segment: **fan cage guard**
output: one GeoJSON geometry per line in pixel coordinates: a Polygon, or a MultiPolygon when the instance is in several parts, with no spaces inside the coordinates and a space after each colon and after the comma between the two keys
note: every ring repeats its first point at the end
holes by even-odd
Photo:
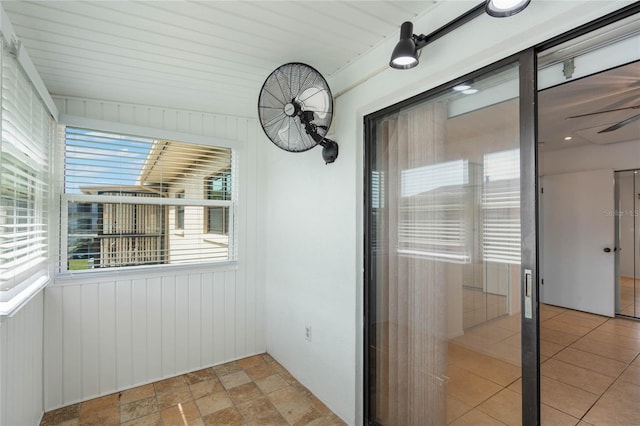
{"type": "Polygon", "coordinates": [[[316,126],[316,133],[324,139],[331,125],[333,110],[333,100],[331,92],[325,79],[316,69],[306,64],[298,62],[291,62],[280,66],[267,77],[260,91],[258,106],[258,113],[261,125],[265,133],[274,144],[280,148],[290,152],[303,152],[313,148],[318,144],[307,132],[299,116],[292,111],[294,104],[298,104],[303,111],[314,111],[312,123],[316,126]]]}

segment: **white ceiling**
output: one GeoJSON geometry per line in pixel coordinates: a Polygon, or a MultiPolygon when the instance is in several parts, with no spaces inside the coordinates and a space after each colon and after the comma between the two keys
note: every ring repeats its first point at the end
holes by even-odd
{"type": "Polygon", "coordinates": [[[629,64],[576,80],[541,91],[538,96],[539,112],[539,140],[542,150],[547,151],[592,144],[599,145],[640,140],[640,119],[611,132],[597,133],[619,122],[640,114],[640,61],[629,64]],[[585,114],[590,114],[582,117],[569,118],[585,114]],[[619,108],[619,111],[606,111],[619,108]],[[564,138],[571,137],[570,141],[564,138]]]}
{"type": "Polygon", "coordinates": [[[397,37],[400,23],[425,13],[437,3],[433,1],[210,1],[9,1],[2,4],[18,36],[51,94],[247,116],[255,116],[258,93],[266,77],[281,64],[289,62],[304,62],[316,68],[327,78],[388,37],[397,37]]]}
{"type": "MultiPolygon", "coordinates": [[[[319,0],[275,1],[228,1],[216,0],[194,1],[75,1],[7,1],[2,4],[18,36],[51,94],[244,116],[257,116],[256,105],[262,83],[275,68],[286,62],[304,62],[316,68],[328,79],[362,55],[391,37],[397,38],[400,23],[430,13],[442,1],[323,1],[319,0]]],[[[640,120],[613,132],[598,135],[599,130],[640,112],[635,109],[565,120],[569,116],[640,104],[640,64],[636,63],[541,91],[539,95],[539,140],[544,143],[540,149],[550,150],[588,144],[601,144],[640,139],[640,120]],[[564,142],[564,136],[572,136],[571,143],[564,142]]],[[[470,7],[478,1],[468,0],[470,7]]]]}

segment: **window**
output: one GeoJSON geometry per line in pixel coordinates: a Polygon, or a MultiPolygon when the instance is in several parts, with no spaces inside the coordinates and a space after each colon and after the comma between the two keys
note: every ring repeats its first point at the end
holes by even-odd
{"type": "MultiPolygon", "coordinates": [[[[206,181],[206,196],[208,200],[231,200],[231,173],[229,169],[213,176],[208,177],[206,181]]],[[[215,206],[207,208],[207,226],[206,233],[224,235],[228,234],[228,222],[229,224],[228,207],[215,206]]]]}
{"type": "MultiPolygon", "coordinates": [[[[177,205],[179,206],[175,206],[175,228],[178,230],[184,230],[184,218],[185,210],[183,205],[177,205]]],[[[176,192],[176,198],[184,199],[184,190],[176,192]]]]}
{"type": "Polygon", "coordinates": [[[79,270],[187,263],[206,263],[231,259],[233,200],[231,192],[232,170],[232,154],[230,149],[81,129],[68,127],[65,133],[65,176],[62,217],[62,223],[66,223],[66,260],[61,266],[61,270],[79,270]],[[224,212],[219,235],[212,239],[207,230],[211,221],[206,209],[217,209],[224,212]],[[224,176],[224,183],[211,186],[210,178],[224,176]]]}
{"type": "Polygon", "coordinates": [[[520,192],[520,153],[519,149],[484,154],[484,182],[482,198],[482,203],[484,212],[483,235],[483,244],[484,260],[490,262],[519,265],[521,261],[520,192]]]}
{"type": "Polygon", "coordinates": [[[38,288],[48,280],[48,211],[49,147],[55,136],[55,122],[14,56],[2,46],[2,136],[0,146],[0,306],[0,313],[5,313],[3,303],[11,304],[24,296],[28,288],[38,288]]]}
{"type": "Polygon", "coordinates": [[[432,259],[455,263],[470,263],[472,258],[473,242],[467,216],[474,208],[474,188],[477,184],[479,170],[477,165],[465,159],[427,165],[400,171],[400,207],[398,213],[398,253],[402,255],[432,259]]]}

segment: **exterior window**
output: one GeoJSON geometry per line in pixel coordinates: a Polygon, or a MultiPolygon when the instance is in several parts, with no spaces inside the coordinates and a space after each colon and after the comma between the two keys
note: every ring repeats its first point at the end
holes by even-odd
{"type": "Polygon", "coordinates": [[[230,188],[232,178],[231,149],[72,128],[67,128],[65,140],[65,191],[63,198],[62,223],[66,223],[66,260],[61,266],[61,271],[187,263],[203,263],[231,260],[232,229],[229,225],[234,209],[230,188]],[[211,216],[203,214],[203,209],[224,209],[223,231],[213,239],[207,231],[211,216]],[[224,196],[210,196],[209,177],[225,175],[224,196]]]}
{"type": "Polygon", "coordinates": [[[35,89],[15,58],[2,45],[1,76],[1,111],[0,172],[0,314],[7,314],[22,300],[45,284],[49,275],[47,262],[48,250],[49,148],[55,137],[55,123],[35,89]]]}
{"type": "MultiPolygon", "coordinates": [[[[182,205],[177,205],[179,206],[175,206],[175,228],[178,230],[184,230],[184,223],[185,207],[182,205]]],[[[184,190],[183,190],[176,193],[176,198],[183,199],[184,197],[184,190]]]]}
{"type": "MultiPolygon", "coordinates": [[[[216,175],[208,177],[206,181],[207,195],[208,200],[231,200],[231,171],[227,170],[216,175]]],[[[229,227],[229,212],[227,207],[216,207],[207,207],[207,233],[227,235],[229,227]]]]}

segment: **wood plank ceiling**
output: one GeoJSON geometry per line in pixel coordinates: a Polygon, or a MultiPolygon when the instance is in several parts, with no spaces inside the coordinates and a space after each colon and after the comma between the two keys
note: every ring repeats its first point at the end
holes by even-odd
{"type": "Polygon", "coordinates": [[[400,24],[428,12],[436,1],[13,1],[1,3],[20,38],[51,94],[256,117],[256,104],[259,91],[268,74],[284,62],[303,62],[314,66],[327,78],[388,37],[397,37],[400,24]]]}

